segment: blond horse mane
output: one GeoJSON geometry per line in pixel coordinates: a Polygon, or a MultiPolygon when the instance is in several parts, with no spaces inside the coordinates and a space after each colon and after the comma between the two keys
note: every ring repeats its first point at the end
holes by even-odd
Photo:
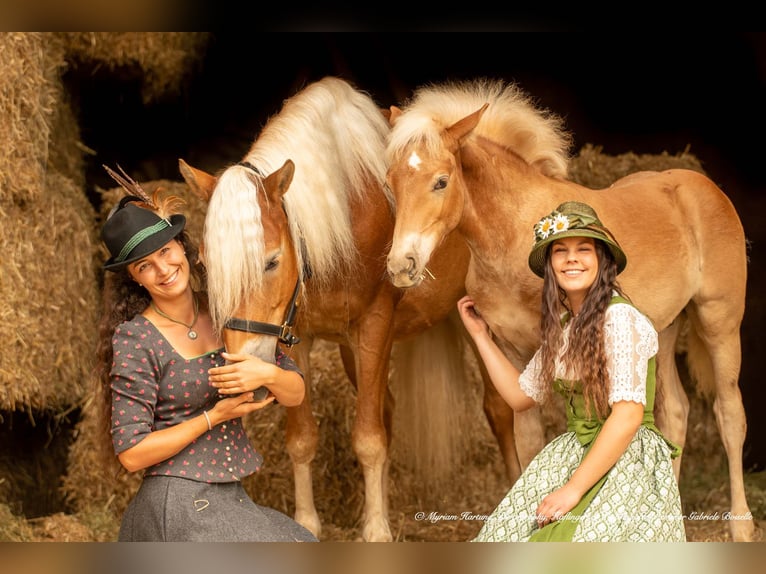
{"type": "MultiPolygon", "coordinates": [[[[353,270],[357,255],[351,225],[351,199],[362,199],[371,186],[383,187],[386,171],[384,160],[385,138],[389,129],[381,110],[369,96],[337,78],[327,77],[310,85],[286,101],[278,114],[270,118],[244,158],[264,176],[279,168],[289,158],[295,163],[295,174],[284,201],[294,245],[304,247],[298,254],[300,270],[310,264],[313,282],[320,287],[353,270]]],[[[232,165],[222,172],[208,206],[204,234],[205,255],[213,320],[216,325],[222,325],[240,304],[244,293],[260,288],[264,257],[263,230],[257,199],[262,190],[261,177],[246,166],[232,165]]]]}
{"type": "Polygon", "coordinates": [[[442,145],[441,132],[456,122],[481,108],[486,103],[490,103],[472,135],[484,137],[515,152],[531,165],[536,166],[548,177],[567,178],[569,152],[572,142],[571,136],[564,128],[562,119],[547,110],[537,108],[528,94],[522,91],[516,84],[482,78],[471,81],[459,81],[424,86],[416,90],[403,109],[406,113],[398,118],[389,136],[387,154],[389,164],[397,160],[414,139],[431,153],[437,154],[442,145]]]}

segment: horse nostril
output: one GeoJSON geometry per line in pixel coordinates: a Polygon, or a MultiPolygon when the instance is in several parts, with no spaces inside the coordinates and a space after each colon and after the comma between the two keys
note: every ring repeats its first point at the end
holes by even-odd
{"type": "Polygon", "coordinates": [[[406,258],[408,262],[407,272],[410,279],[414,278],[416,266],[416,262],[414,257],[410,256],[406,258]]]}

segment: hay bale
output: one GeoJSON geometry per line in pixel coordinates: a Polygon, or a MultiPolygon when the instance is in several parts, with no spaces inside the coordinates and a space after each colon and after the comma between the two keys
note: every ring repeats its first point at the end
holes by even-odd
{"type": "Polygon", "coordinates": [[[177,95],[190,77],[204,54],[211,36],[210,32],[66,32],[61,34],[68,58],[73,66],[105,67],[114,74],[119,74],[128,79],[137,79],[141,81],[143,103],[148,104],[169,94],[177,95]]]}
{"type": "Polygon", "coordinates": [[[569,178],[576,183],[592,189],[603,189],[608,187],[615,181],[620,178],[639,171],[661,171],[669,169],[680,168],[690,169],[704,174],[700,160],[689,152],[689,147],[675,155],[671,155],[665,151],[660,154],[637,154],[630,152],[614,156],[602,154],[602,146],[586,144],[570,162],[569,167],[569,178]]]}
{"type": "Polygon", "coordinates": [[[45,188],[52,120],[63,90],[60,80],[61,71],[65,68],[63,47],[56,37],[46,33],[1,33],[0,38],[0,61],[2,65],[0,81],[0,140],[4,143],[0,148],[0,204],[18,203],[40,196],[45,188]]]}
{"type": "Polygon", "coordinates": [[[94,344],[93,328],[97,310],[98,290],[93,265],[93,207],[69,179],[56,172],[49,172],[43,189],[47,194],[45,200],[28,201],[23,204],[0,202],[0,243],[3,256],[0,260],[0,337],[4,340],[3,352],[0,356],[0,408],[10,410],[26,407],[32,410],[63,409],[78,402],[91,367],[94,344]]]}
{"type": "Polygon", "coordinates": [[[22,408],[32,411],[63,410],[78,402],[88,373],[94,337],[92,329],[98,292],[93,265],[93,209],[81,189],[81,165],[76,159],[79,134],[73,127],[71,108],[63,102],[60,75],[65,66],[62,46],[56,35],[35,33],[0,34],[0,59],[3,63],[0,94],[0,134],[5,144],[0,155],[0,244],[3,254],[0,263],[0,334],[5,342],[0,361],[0,408],[11,411],[22,408]]]}

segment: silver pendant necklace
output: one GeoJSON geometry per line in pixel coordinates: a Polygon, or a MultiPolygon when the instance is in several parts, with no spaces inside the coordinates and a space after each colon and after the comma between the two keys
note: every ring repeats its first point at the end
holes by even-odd
{"type": "Polygon", "coordinates": [[[193,328],[197,321],[199,313],[199,305],[197,297],[193,295],[194,307],[194,317],[190,325],[171,317],[159,309],[156,305],[153,300],[150,303],[153,310],[159,315],[172,322],[182,325],[188,329],[187,336],[194,341],[198,336],[197,332],[193,328]]]}

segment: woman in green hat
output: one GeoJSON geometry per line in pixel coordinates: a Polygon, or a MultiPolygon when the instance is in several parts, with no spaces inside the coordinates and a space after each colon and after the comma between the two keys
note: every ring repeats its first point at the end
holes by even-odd
{"type": "Polygon", "coordinates": [[[274,364],[251,355],[227,354],[213,328],[204,290],[204,270],[197,260],[197,250],[185,232],[185,216],[174,212],[179,198],[161,198],[158,189],[150,199],[138,184],[108,171],[130,193],[115,206],[103,226],[101,236],[111,256],[104,265],[106,272],[98,354],[98,370],[105,420],[118,461],[129,472],[143,472],[142,484],[123,515],[118,541],[202,541],[219,542],[260,541],[316,541],[315,537],[305,528],[279,511],[253,503],[240,482],[260,469],[263,457],[251,446],[241,418],[276,401],[285,406],[300,405],[305,392],[302,374],[295,363],[277,348],[274,364]],[[235,379],[246,392],[230,395],[220,381],[235,379]],[[256,400],[253,391],[261,386],[269,390],[265,398],[256,400]]]}
{"type": "Polygon", "coordinates": [[[671,459],[679,454],[679,449],[663,437],[654,424],[655,373],[658,336],[650,320],[638,310],[621,290],[616,277],[627,265],[626,253],[589,205],[572,201],[563,203],[534,226],[535,240],[528,262],[532,271],[544,280],[541,310],[541,346],[521,373],[501,351],[469,295],[457,302],[460,314],[498,391],[515,411],[523,411],[547,400],[554,391],[564,396],[567,414],[567,431],[550,442],[536,456],[484,524],[474,541],[686,541],[680,497],[671,459]]]}

